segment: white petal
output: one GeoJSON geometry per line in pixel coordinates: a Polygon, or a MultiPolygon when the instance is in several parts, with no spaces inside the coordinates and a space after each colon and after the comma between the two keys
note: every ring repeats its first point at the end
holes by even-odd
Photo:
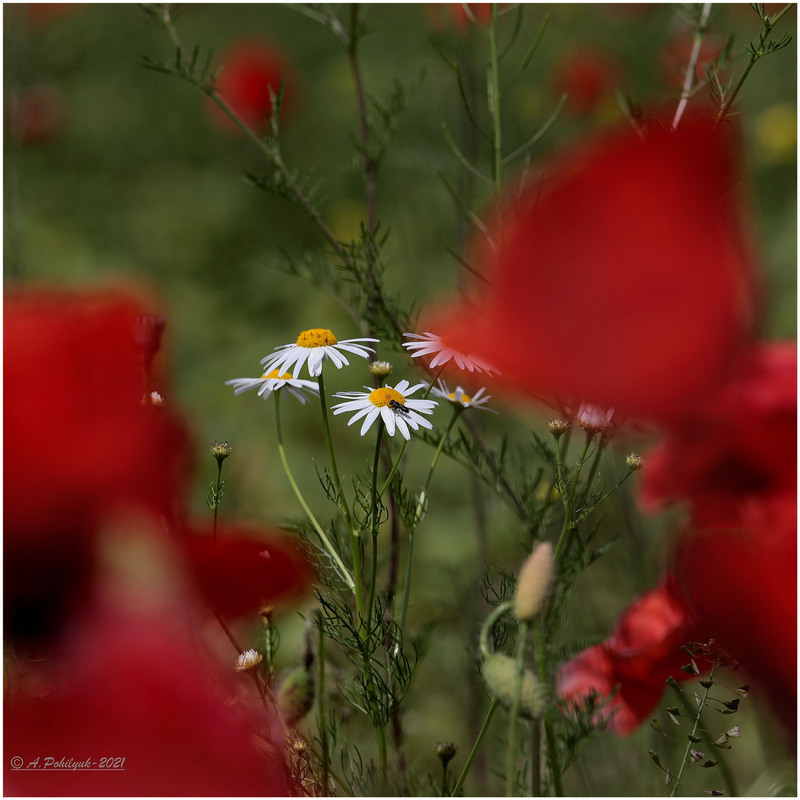
{"type": "Polygon", "coordinates": [[[394,435],[397,418],[397,413],[387,406],[381,407],[381,415],[386,427],[387,432],[390,436],[394,435]]]}
{"type": "Polygon", "coordinates": [[[397,421],[397,428],[400,432],[403,437],[408,441],[410,440],[410,433],[404,419],[398,418],[397,421]]]}
{"type": "Polygon", "coordinates": [[[378,408],[374,408],[369,411],[369,415],[365,418],[364,422],[360,431],[360,435],[364,436],[378,416],[380,412],[378,408]]]}

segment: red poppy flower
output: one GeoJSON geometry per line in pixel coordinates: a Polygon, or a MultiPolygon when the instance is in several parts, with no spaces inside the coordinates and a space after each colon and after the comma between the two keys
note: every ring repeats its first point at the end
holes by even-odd
{"type": "MultiPolygon", "coordinates": [[[[233,43],[220,57],[221,72],[215,84],[221,96],[247,125],[258,132],[265,132],[273,110],[273,96],[277,96],[285,79],[286,83],[282,106],[282,117],[292,106],[292,97],[295,91],[294,80],[287,57],[273,44],[260,39],[245,39],[233,43]]],[[[229,132],[239,132],[239,129],[215,103],[209,100],[211,112],[216,123],[229,132]]]]}
{"type": "Polygon", "coordinates": [[[664,442],[649,453],[643,473],[643,500],[651,507],[663,501],[685,498],[691,502],[693,524],[700,527],[737,524],[740,503],[793,490],[797,480],[797,350],[795,341],[756,345],[742,353],[733,370],[731,379],[705,398],[681,420],[673,425],[664,442]]]}
{"type": "Polygon", "coordinates": [[[580,114],[591,114],[601,101],[607,97],[619,80],[621,71],[618,61],[608,52],[595,48],[587,47],[567,53],[555,68],[554,81],[556,91],[559,95],[567,93],[566,108],[580,114]]]}
{"type": "Polygon", "coordinates": [[[93,537],[106,518],[132,508],[161,517],[169,515],[185,484],[187,442],[182,428],[166,409],[143,403],[143,362],[135,341],[136,324],[144,309],[138,301],[124,294],[32,291],[9,295],[5,302],[4,337],[4,504],[5,614],[9,634],[35,637],[56,626],[60,617],[81,597],[91,566],[93,537]]]}
{"type": "Polygon", "coordinates": [[[546,176],[507,203],[501,225],[488,223],[492,246],[481,240],[468,260],[483,273],[480,295],[442,315],[426,328],[440,334],[448,345],[494,363],[508,386],[557,402],[587,401],[629,415],[668,420],[716,384],[729,364],[752,320],[753,269],[744,240],[735,188],[739,182],[730,128],[714,131],[711,119],[692,115],[673,132],[653,124],[642,139],[629,126],[571,149],[554,163],[546,176]]]}
{"type": "Polygon", "coordinates": [[[209,525],[202,530],[195,530],[183,540],[189,561],[193,568],[201,595],[212,608],[226,617],[238,617],[257,614],[262,607],[284,604],[298,598],[308,589],[313,577],[313,571],[298,547],[288,538],[249,527],[224,523],[219,526],[215,542],[209,525]]]}
{"type": "Polygon", "coordinates": [[[741,504],[739,523],[731,527],[689,532],[678,541],[675,554],[675,573],[701,624],[730,655],[740,663],[767,698],[790,732],[796,732],[797,662],[797,493],[793,490],[767,498],[753,498],[741,504]]]}
{"type": "Polygon", "coordinates": [[[601,712],[611,730],[619,734],[630,733],[649,717],[663,695],[666,679],[671,676],[680,681],[692,677],[680,669],[691,660],[680,648],[694,638],[694,629],[689,608],[672,577],[668,575],[657,588],[641,596],[623,612],[612,634],[606,641],[585,650],[559,668],[556,677],[558,695],[565,701],[578,704],[593,691],[605,699],[618,690],[601,712]]]}
{"type": "Polygon", "coordinates": [[[16,693],[4,708],[5,790],[7,794],[45,796],[287,796],[290,787],[281,758],[278,720],[260,705],[254,707],[245,703],[256,688],[240,683],[241,697],[230,703],[237,694],[232,658],[226,677],[219,667],[167,614],[104,613],[73,633],[71,646],[47,674],[49,690],[16,693]]]}

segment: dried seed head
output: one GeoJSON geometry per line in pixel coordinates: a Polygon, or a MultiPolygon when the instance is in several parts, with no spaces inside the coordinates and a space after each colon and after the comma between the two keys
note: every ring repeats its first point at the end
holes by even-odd
{"type": "Polygon", "coordinates": [[[250,649],[241,654],[238,658],[234,667],[235,670],[239,672],[246,672],[256,669],[263,659],[262,655],[253,649],[250,649]]]}
{"type": "Polygon", "coordinates": [[[571,424],[569,420],[562,418],[553,418],[548,421],[547,426],[550,433],[558,440],[569,428],[571,424]]]}
{"type": "Polygon", "coordinates": [[[526,560],[519,573],[514,600],[514,614],[518,619],[530,621],[536,617],[546,601],[552,581],[554,564],[552,546],[548,541],[538,545],[526,560]]]}
{"type": "Polygon", "coordinates": [[[631,453],[626,456],[626,465],[631,471],[635,471],[640,469],[644,466],[645,462],[645,458],[635,453],[631,453]]]}
{"type": "Polygon", "coordinates": [[[228,442],[223,442],[213,441],[210,448],[212,454],[220,464],[229,456],[232,454],[232,448],[228,442]]]}
{"type": "MultiPolygon", "coordinates": [[[[485,683],[491,695],[508,709],[513,703],[517,667],[513,658],[501,653],[495,653],[486,660],[483,664],[482,670],[485,683]]],[[[540,683],[532,671],[525,669],[522,674],[520,694],[520,715],[530,719],[538,718],[542,715],[545,705],[544,692],[540,683]]]]}

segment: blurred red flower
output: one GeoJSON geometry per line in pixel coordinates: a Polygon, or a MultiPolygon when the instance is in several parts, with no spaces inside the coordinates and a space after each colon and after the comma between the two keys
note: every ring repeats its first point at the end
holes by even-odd
{"type": "Polygon", "coordinates": [[[7,634],[34,637],[58,625],[59,620],[80,598],[91,570],[92,541],[103,521],[122,511],[137,509],[159,517],[169,516],[183,491],[187,464],[186,433],[166,408],[154,408],[144,395],[143,362],[135,343],[137,320],[145,310],[140,301],[122,293],[46,291],[10,293],[4,303],[4,566],[7,634]]]}
{"type": "Polygon", "coordinates": [[[690,530],[678,541],[675,552],[675,573],[701,625],[711,633],[720,646],[742,665],[746,672],[766,695],[773,708],[791,733],[796,733],[797,665],[797,504],[795,490],[780,495],[742,501],[738,524],[704,531],[690,530]]]}
{"type": "Polygon", "coordinates": [[[642,477],[642,498],[646,506],[652,507],[665,501],[686,498],[691,504],[693,524],[700,527],[736,524],[740,517],[739,504],[775,494],[781,495],[797,488],[797,349],[795,341],[754,345],[743,352],[735,365],[729,380],[703,399],[681,419],[674,423],[663,442],[648,454],[642,477]]]}
{"type": "Polygon", "coordinates": [[[281,757],[279,722],[265,708],[259,713],[237,701],[232,665],[227,677],[168,614],[104,613],[91,619],[71,635],[69,648],[49,673],[49,690],[17,693],[4,705],[5,794],[43,796],[287,796],[290,788],[281,757]],[[44,768],[47,756],[65,762],[65,769],[44,768]],[[84,764],[91,759],[93,768],[69,769],[72,764],[84,764]]]}
{"type": "Polygon", "coordinates": [[[743,232],[737,188],[736,154],[729,127],[714,131],[711,119],[686,116],[675,132],[652,124],[642,138],[629,126],[571,149],[553,164],[547,175],[507,203],[501,224],[488,223],[491,245],[482,237],[467,260],[483,273],[479,297],[437,315],[426,327],[442,335],[447,345],[492,362],[509,388],[538,395],[558,405],[587,401],[629,415],[668,420],[720,381],[752,321],[754,271],[743,232]]]}
{"type": "Polygon", "coordinates": [[[463,34],[467,32],[473,24],[473,19],[482,25],[489,25],[491,21],[491,3],[468,3],[469,15],[463,6],[466,4],[454,3],[431,3],[424,5],[425,12],[431,27],[438,31],[453,29],[459,33],[463,34]]]}
{"type": "Polygon", "coordinates": [[[37,84],[18,90],[13,90],[7,94],[8,99],[4,106],[4,134],[9,141],[16,140],[25,145],[40,144],[54,138],[63,128],[66,115],[66,104],[62,91],[55,86],[47,84],[37,84]]]}
{"type": "Polygon", "coordinates": [[[617,59],[610,53],[595,47],[586,47],[566,53],[556,66],[553,78],[555,90],[559,95],[567,94],[566,108],[580,114],[591,114],[602,100],[608,96],[621,76],[621,68],[617,59]]]}
{"type": "MultiPolygon", "coordinates": [[[[243,39],[235,42],[222,53],[219,60],[221,70],[215,84],[221,96],[245,123],[257,132],[266,132],[273,107],[273,95],[277,97],[284,79],[286,83],[281,110],[282,120],[291,109],[296,91],[296,81],[287,58],[276,45],[261,39],[243,39]]],[[[209,101],[212,117],[217,124],[228,132],[240,132],[239,128],[213,101],[209,101]]]]}
{"type": "Polygon", "coordinates": [[[226,617],[238,617],[257,614],[262,607],[285,604],[297,599],[309,586],[313,577],[313,571],[299,549],[287,537],[261,531],[253,527],[225,523],[219,525],[216,543],[212,537],[210,525],[193,531],[182,540],[198,583],[199,592],[212,609],[226,617]]]}
{"type": "Polygon", "coordinates": [[[696,636],[690,610],[673,577],[669,575],[653,590],[646,593],[629,605],[620,617],[611,636],[605,641],[587,649],[559,667],[556,676],[557,693],[562,700],[579,705],[594,691],[603,699],[611,696],[617,687],[617,692],[600,712],[611,730],[619,734],[630,733],[649,717],[663,695],[666,679],[671,676],[677,680],[685,680],[693,677],[680,669],[691,660],[680,648],[696,636]]]}

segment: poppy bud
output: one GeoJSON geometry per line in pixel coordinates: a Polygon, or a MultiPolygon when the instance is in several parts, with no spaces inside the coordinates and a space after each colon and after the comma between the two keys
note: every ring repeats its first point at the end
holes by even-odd
{"type": "Polygon", "coordinates": [[[514,614],[518,619],[530,621],[535,618],[542,608],[547,598],[552,580],[553,574],[553,549],[549,541],[538,545],[533,551],[522,566],[518,579],[514,601],[514,614]]]}
{"type": "MultiPolygon", "coordinates": [[[[495,653],[483,663],[482,671],[485,683],[491,695],[507,708],[513,704],[517,667],[514,659],[504,654],[495,653]]],[[[540,683],[531,670],[523,670],[520,692],[519,707],[519,714],[525,718],[534,719],[540,717],[544,709],[544,693],[540,683]]]]}

